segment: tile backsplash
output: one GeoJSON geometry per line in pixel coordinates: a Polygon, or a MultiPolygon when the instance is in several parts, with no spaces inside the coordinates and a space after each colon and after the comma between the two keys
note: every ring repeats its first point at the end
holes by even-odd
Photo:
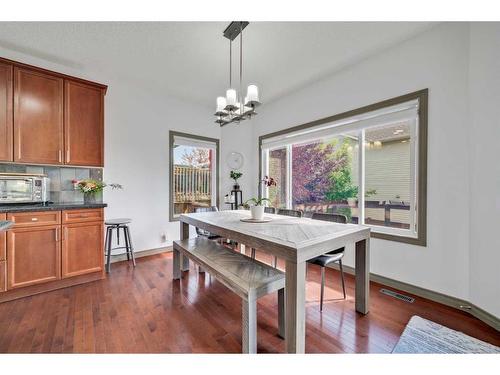
{"type": "Polygon", "coordinates": [[[75,191],[71,181],[74,179],[86,179],[91,178],[97,180],[102,181],[102,168],[81,168],[69,167],[47,166],[24,165],[16,164],[0,164],[0,173],[22,173],[45,174],[50,180],[50,201],[57,203],[79,203],[83,202],[83,195],[80,191],[75,191]]]}

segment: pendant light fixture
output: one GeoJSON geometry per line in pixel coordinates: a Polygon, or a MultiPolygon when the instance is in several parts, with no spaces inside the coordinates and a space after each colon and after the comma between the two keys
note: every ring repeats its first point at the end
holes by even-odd
{"type": "Polygon", "coordinates": [[[238,123],[243,120],[250,119],[257,114],[254,109],[260,104],[259,97],[259,91],[257,86],[253,84],[249,85],[245,97],[242,96],[243,90],[242,84],[243,58],[243,29],[250,23],[245,21],[232,21],[223,32],[223,36],[228,39],[230,43],[229,54],[229,88],[227,89],[225,97],[217,97],[216,102],[216,110],[215,114],[217,123],[221,126],[234,122],[238,123]],[[240,41],[239,72],[239,92],[233,87],[232,76],[232,41],[238,37],[240,41]]]}

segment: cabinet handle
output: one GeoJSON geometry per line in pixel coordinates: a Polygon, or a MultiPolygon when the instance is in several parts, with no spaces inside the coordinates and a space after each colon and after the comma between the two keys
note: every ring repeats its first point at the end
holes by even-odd
{"type": "Polygon", "coordinates": [[[58,161],[61,162],[62,162],[62,150],[58,150],[58,161]]]}
{"type": "Polygon", "coordinates": [[[35,222],[39,220],[38,218],[34,217],[30,219],[32,220],[31,221],[35,222]]]}
{"type": "Polygon", "coordinates": [[[59,242],[59,228],[55,228],[55,241],[58,242],[59,242]]]}
{"type": "Polygon", "coordinates": [[[70,149],[67,149],[66,152],[66,162],[69,162],[70,160],[70,149]]]}

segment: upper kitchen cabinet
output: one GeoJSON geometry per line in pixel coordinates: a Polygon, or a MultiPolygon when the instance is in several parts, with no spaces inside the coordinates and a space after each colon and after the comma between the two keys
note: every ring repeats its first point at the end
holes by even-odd
{"type": "Polygon", "coordinates": [[[72,165],[91,166],[104,167],[104,90],[100,87],[67,79],[65,83],[64,129],[65,139],[65,163],[72,165]]]}
{"type": "Polygon", "coordinates": [[[13,116],[12,105],[13,85],[13,66],[10,64],[0,62],[0,161],[13,161],[13,116]]]}
{"type": "Polygon", "coordinates": [[[48,164],[63,164],[64,139],[63,134],[63,78],[28,68],[20,67],[14,67],[14,162],[21,162],[39,163],[48,164]]]}

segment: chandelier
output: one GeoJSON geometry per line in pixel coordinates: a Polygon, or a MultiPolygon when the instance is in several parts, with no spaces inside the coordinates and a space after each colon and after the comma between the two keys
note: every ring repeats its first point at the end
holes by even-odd
{"type": "Polygon", "coordinates": [[[223,32],[223,36],[230,40],[229,57],[229,88],[226,92],[226,97],[217,97],[216,103],[215,122],[221,126],[234,122],[238,123],[243,120],[250,119],[257,114],[254,109],[260,104],[259,99],[258,87],[252,84],[247,87],[247,92],[245,97],[242,96],[242,84],[243,30],[249,23],[245,21],[232,21],[223,32]],[[240,39],[239,74],[239,88],[240,92],[233,88],[232,75],[232,43],[239,35],[240,39]]]}

